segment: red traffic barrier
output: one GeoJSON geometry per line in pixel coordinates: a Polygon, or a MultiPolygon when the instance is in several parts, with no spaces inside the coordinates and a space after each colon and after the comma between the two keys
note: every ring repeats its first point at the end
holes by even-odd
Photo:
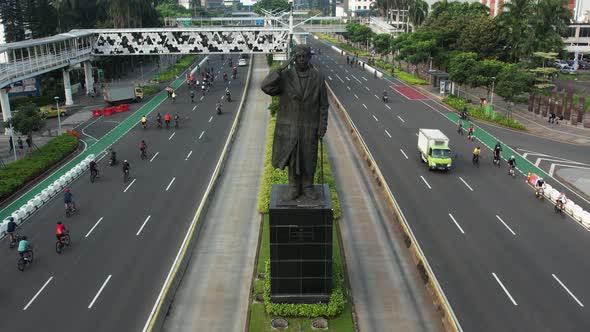
{"type": "Polygon", "coordinates": [[[66,133],[70,134],[77,138],[78,140],[80,139],[79,134],[77,131],[71,130],[66,130],[66,133]]]}
{"type": "Polygon", "coordinates": [[[103,112],[104,116],[109,116],[113,114],[113,109],[114,111],[113,107],[107,107],[103,109],[103,112]]]}
{"type": "Polygon", "coordinates": [[[128,111],[130,108],[129,104],[121,104],[120,106],[124,111],[128,111]]]}
{"type": "Polygon", "coordinates": [[[533,173],[530,173],[530,171],[527,175],[527,180],[528,184],[534,187],[536,186],[537,181],[539,178],[539,176],[533,173]]]}
{"type": "Polygon", "coordinates": [[[95,117],[100,117],[102,114],[102,110],[98,109],[94,109],[96,110],[92,110],[92,116],[95,117]]]}

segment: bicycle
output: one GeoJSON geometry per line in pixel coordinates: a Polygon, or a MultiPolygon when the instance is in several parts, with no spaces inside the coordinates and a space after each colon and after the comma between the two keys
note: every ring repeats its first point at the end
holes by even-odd
{"type": "Polygon", "coordinates": [[[91,183],[94,183],[96,178],[99,177],[98,174],[98,170],[91,170],[90,175],[90,179],[91,183]]]}
{"type": "Polygon", "coordinates": [[[147,158],[146,149],[142,149],[140,150],[141,152],[141,160],[143,160],[147,158]]]}
{"type": "Polygon", "coordinates": [[[65,233],[67,234],[62,235],[62,237],[56,241],[56,252],[57,254],[61,254],[63,250],[64,247],[69,247],[71,240],[69,233],[65,233]]]}
{"type": "Polygon", "coordinates": [[[554,211],[557,215],[557,213],[562,213],[564,208],[563,203],[562,203],[559,201],[557,201],[554,207],[554,211]]]}
{"type": "Polygon", "coordinates": [[[129,179],[129,170],[124,170],[124,174],[123,177],[124,183],[127,183],[129,179]]]}
{"type": "Polygon", "coordinates": [[[9,238],[9,248],[13,248],[17,246],[17,245],[20,240],[20,235],[16,232],[11,233],[13,234],[8,234],[9,238]]]}
{"type": "Polygon", "coordinates": [[[65,211],[66,217],[71,217],[74,213],[78,211],[78,208],[74,208],[74,206],[73,202],[70,202],[65,204],[65,211]]]}
{"type": "Polygon", "coordinates": [[[479,155],[473,155],[472,162],[475,166],[479,167],[479,155]]]}
{"type": "Polygon", "coordinates": [[[31,264],[33,261],[33,253],[32,248],[30,248],[22,254],[18,261],[17,266],[18,270],[22,272],[27,264],[31,264]]]}

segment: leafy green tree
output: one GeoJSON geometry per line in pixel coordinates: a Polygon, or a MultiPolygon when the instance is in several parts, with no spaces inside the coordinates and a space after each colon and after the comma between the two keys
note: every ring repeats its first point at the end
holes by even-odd
{"type": "Polygon", "coordinates": [[[0,18],[4,26],[4,37],[6,42],[13,42],[25,40],[25,24],[24,17],[22,9],[22,4],[21,0],[2,0],[0,3],[0,18]]]}
{"type": "Polygon", "coordinates": [[[476,70],[477,58],[477,54],[472,52],[463,52],[459,53],[452,58],[449,65],[449,78],[454,82],[462,86],[474,82],[474,78],[477,74],[476,70]]]}
{"type": "Polygon", "coordinates": [[[374,46],[376,51],[381,54],[383,55],[388,53],[391,51],[391,47],[393,38],[390,33],[384,33],[382,34],[378,34],[374,36],[373,41],[374,46]]]}
{"type": "Polygon", "coordinates": [[[256,2],[253,7],[254,12],[258,14],[262,15],[262,9],[269,11],[282,11],[287,10],[290,8],[287,0],[263,0],[256,2]]]}
{"type": "Polygon", "coordinates": [[[473,87],[477,87],[482,86],[486,88],[487,92],[487,99],[490,99],[490,95],[492,87],[495,83],[499,74],[505,66],[505,63],[497,60],[482,60],[475,63],[474,75],[469,79],[469,84],[473,87]]]}
{"type": "Polygon", "coordinates": [[[23,12],[23,18],[25,22],[25,28],[29,30],[33,39],[49,36],[55,34],[57,30],[57,11],[53,6],[50,0],[22,0],[23,12]]]}
{"type": "Polygon", "coordinates": [[[505,66],[498,74],[496,88],[495,92],[505,100],[511,102],[517,101],[517,97],[531,90],[532,84],[534,80],[534,75],[531,73],[515,64],[510,64],[505,66]]]}
{"type": "Polygon", "coordinates": [[[429,8],[428,3],[422,0],[412,0],[409,5],[408,12],[409,20],[412,25],[414,30],[423,23],[428,15],[428,10],[429,8]]]}
{"type": "Polygon", "coordinates": [[[15,110],[10,122],[6,122],[4,126],[9,127],[11,122],[13,127],[15,130],[24,134],[28,134],[32,133],[32,131],[41,129],[45,123],[45,119],[40,112],[38,106],[30,102],[20,106],[15,110]]]}

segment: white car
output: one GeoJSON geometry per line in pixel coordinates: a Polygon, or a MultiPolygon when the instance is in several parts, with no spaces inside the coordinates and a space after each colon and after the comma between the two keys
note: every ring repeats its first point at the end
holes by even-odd
{"type": "Polygon", "coordinates": [[[247,64],[246,59],[239,59],[238,64],[238,66],[247,66],[247,64]]]}

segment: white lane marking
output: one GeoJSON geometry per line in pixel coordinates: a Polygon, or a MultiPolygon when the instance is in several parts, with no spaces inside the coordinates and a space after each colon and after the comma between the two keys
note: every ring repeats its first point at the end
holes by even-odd
{"type": "Polygon", "coordinates": [[[502,222],[507,229],[514,235],[516,235],[514,231],[504,222],[500,216],[496,215],[496,218],[501,222],[502,222]]]}
{"type": "Polygon", "coordinates": [[[465,233],[459,224],[456,220],[452,215],[451,213],[448,213],[449,216],[461,232],[462,234],[466,234],[465,233]]]}
{"type": "Polygon", "coordinates": [[[173,132],[171,136],[170,135],[169,139],[170,141],[175,134],[175,132],[173,132]]]}
{"type": "Polygon", "coordinates": [[[136,236],[140,236],[139,235],[144,227],[147,223],[151,217],[151,215],[148,215],[144,222],[139,229],[136,234],[136,236]]]}
{"type": "Polygon", "coordinates": [[[371,90],[367,87],[365,87],[367,91],[369,91],[371,90]]]}
{"type": "Polygon", "coordinates": [[[354,95],[356,99],[359,99],[357,95],[355,93],[354,95]]]}
{"type": "Polygon", "coordinates": [[[220,99],[223,100],[225,96],[221,96],[220,99]]]}
{"type": "Polygon", "coordinates": [[[365,81],[369,81],[364,77],[361,78],[364,79],[365,81]]]}
{"type": "Polygon", "coordinates": [[[392,137],[388,131],[386,129],[385,132],[389,137],[389,138],[393,138],[392,137]]]}
{"type": "Polygon", "coordinates": [[[362,104],[365,109],[368,109],[366,105],[364,103],[362,104]]]}
{"type": "Polygon", "coordinates": [[[53,276],[52,275],[38,291],[33,297],[26,305],[23,309],[23,311],[26,311],[28,308],[40,294],[44,289],[51,281],[53,278],[53,276]]]}
{"type": "Polygon", "coordinates": [[[100,217],[100,218],[95,224],[88,232],[85,236],[86,239],[91,233],[98,225],[103,219],[103,217],[100,217]]]}
{"type": "Polygon", "coordinates": [[[195,105],[192,110],[193,111],[196,109],[197,105],[195,105]]]}
{"type": "Polygon", "coordinates": [[[332,81],[333,79],[328,75],[329,80],[332,81]]]}
{"type": "Polygon", "coordinates": [[[109,275],[106,279],[101,287],[91,302],[88,307],[88,309],[91,309],[95,302],[98,298],[105,287],[109,281],[111,279],[112,275],[109,275]]]}
{"type": "Polygon", "coordinates": [[[386,105],[385,106],[390,110],[391,110],[390,106],[386,105]]]}
{"type": "Polygon", "coordinates": [[[372,115],[376,122],[377,121],[378,122],[379,121],[377,117],[374,115],[372,115]]]}
{"type": "Polygon", "coordinates": [[[375,93],[374,95],[378,100],[379,98],[375,93]]]}
{"type": "Polygon", "coordinates": [[[420,176],[420,177],[430,190],[431,189],[432,189],[428,182],[426,180],[423,176],[420,176]]]}
{"type": "Polygon", "coordinates": [[[174,182],[175,181],[175,177],[174,176],[166,188],[165,191],[168,191],[171,186],[174,182]]]}
{"type": "Polygon", "coordinates": [[[201,96],[200,99],[200,101],[202,101],[204,97],[205,96],[201,96]]]}
{"type": "Polygon", "coordinates": [[[191,150],[188,154],[186,158],[184,159],[187,160],[188,160],[192,154],[193,151],[191,150]]]}
{"type": "Polygon", "coordinates": [[[403,154],[406,159],[409,159],[405,152],[400,148],[401,153],[403,154]]]}
{"type": "Polygon", "coordinates": [[[341,79],[343,78],[340,78],[340,77],[337,73],[336,76],[343,84],[345,82],[341,79]]]}
{"type": "Polygon", "coordinates": [[[553,278],[562,286],[575,301],[582,307],[584,307],[584,306],[581,302],[563,283],[555,274],[552,274],[553,278]]]}
{"type": "Polygon", "coordinates": [[[349,81],[350,81],[350,78],[347,76],[344,77],[349,81]]]}
{"type": "Polygon", "coordinates": [[[503,284],[494,272],[492,272],[492,274],[493,276],[504,291],[505,293],[509,298],[514,305],[515,306],[519,305],[517,303],[511,295],[503,284]]]}
{"type": "Polygon", "coordinates": [[[460,176],[459,177],[459,178],[465,185],[466,186],[468,187],[470,191],[474,191],[470,185],[460,176]]]}
{"type": "Polygon", "coordinates": [[[405,120],[398,115],[399,116],[397,116],[399,120],[401,120],[404,124],[405,122],[405,120]]]}
{"type": "Polygon", "coordinates": [[[350,92],[351,90],[351,89],[348,85],[347,88],[350,92]]]}
{"type": "Polygon", "coordinates": [[[151,157],[150,162],[152,162],[156,157],[159,153],[160,152],[156,152],[152,158],[151,157]]]}
{"type": "Polygon", "coordinates": [[[552,176],[555,170],[556,166],[562,166],[570,168],[585,169],[590,169],[589,167],[585,167],[577,166],[569,164],[566,164],[552,163],[549,171],[549,175],[552,176]]]}
{"type": "Polygon", "coordinates": [[[208,122],[211,123],[213,118],[213,116],[211,116],[208,122]]]}
{"type": "Polygon", "coordinates": [[[349,73],[349,71],[345,69],[345,72],[348,73],[349,73]]]}
{"type": "Polygon", "coordinates": [[[200,140],[204,134],[204,132],[203,130],[198,139],[200,140]]]}
{"type": "Polygon", "coordinates": [[[133,184],[136,180],[137,179],[133,179],[132,181],[123,192],[125,193],[133,184]]]}
{"type": "Polygon", "coordinates": [[[357,78],[353,75],[351,74],[352,77],[357,81],[362,84],[362,82],[357,78]]]}

